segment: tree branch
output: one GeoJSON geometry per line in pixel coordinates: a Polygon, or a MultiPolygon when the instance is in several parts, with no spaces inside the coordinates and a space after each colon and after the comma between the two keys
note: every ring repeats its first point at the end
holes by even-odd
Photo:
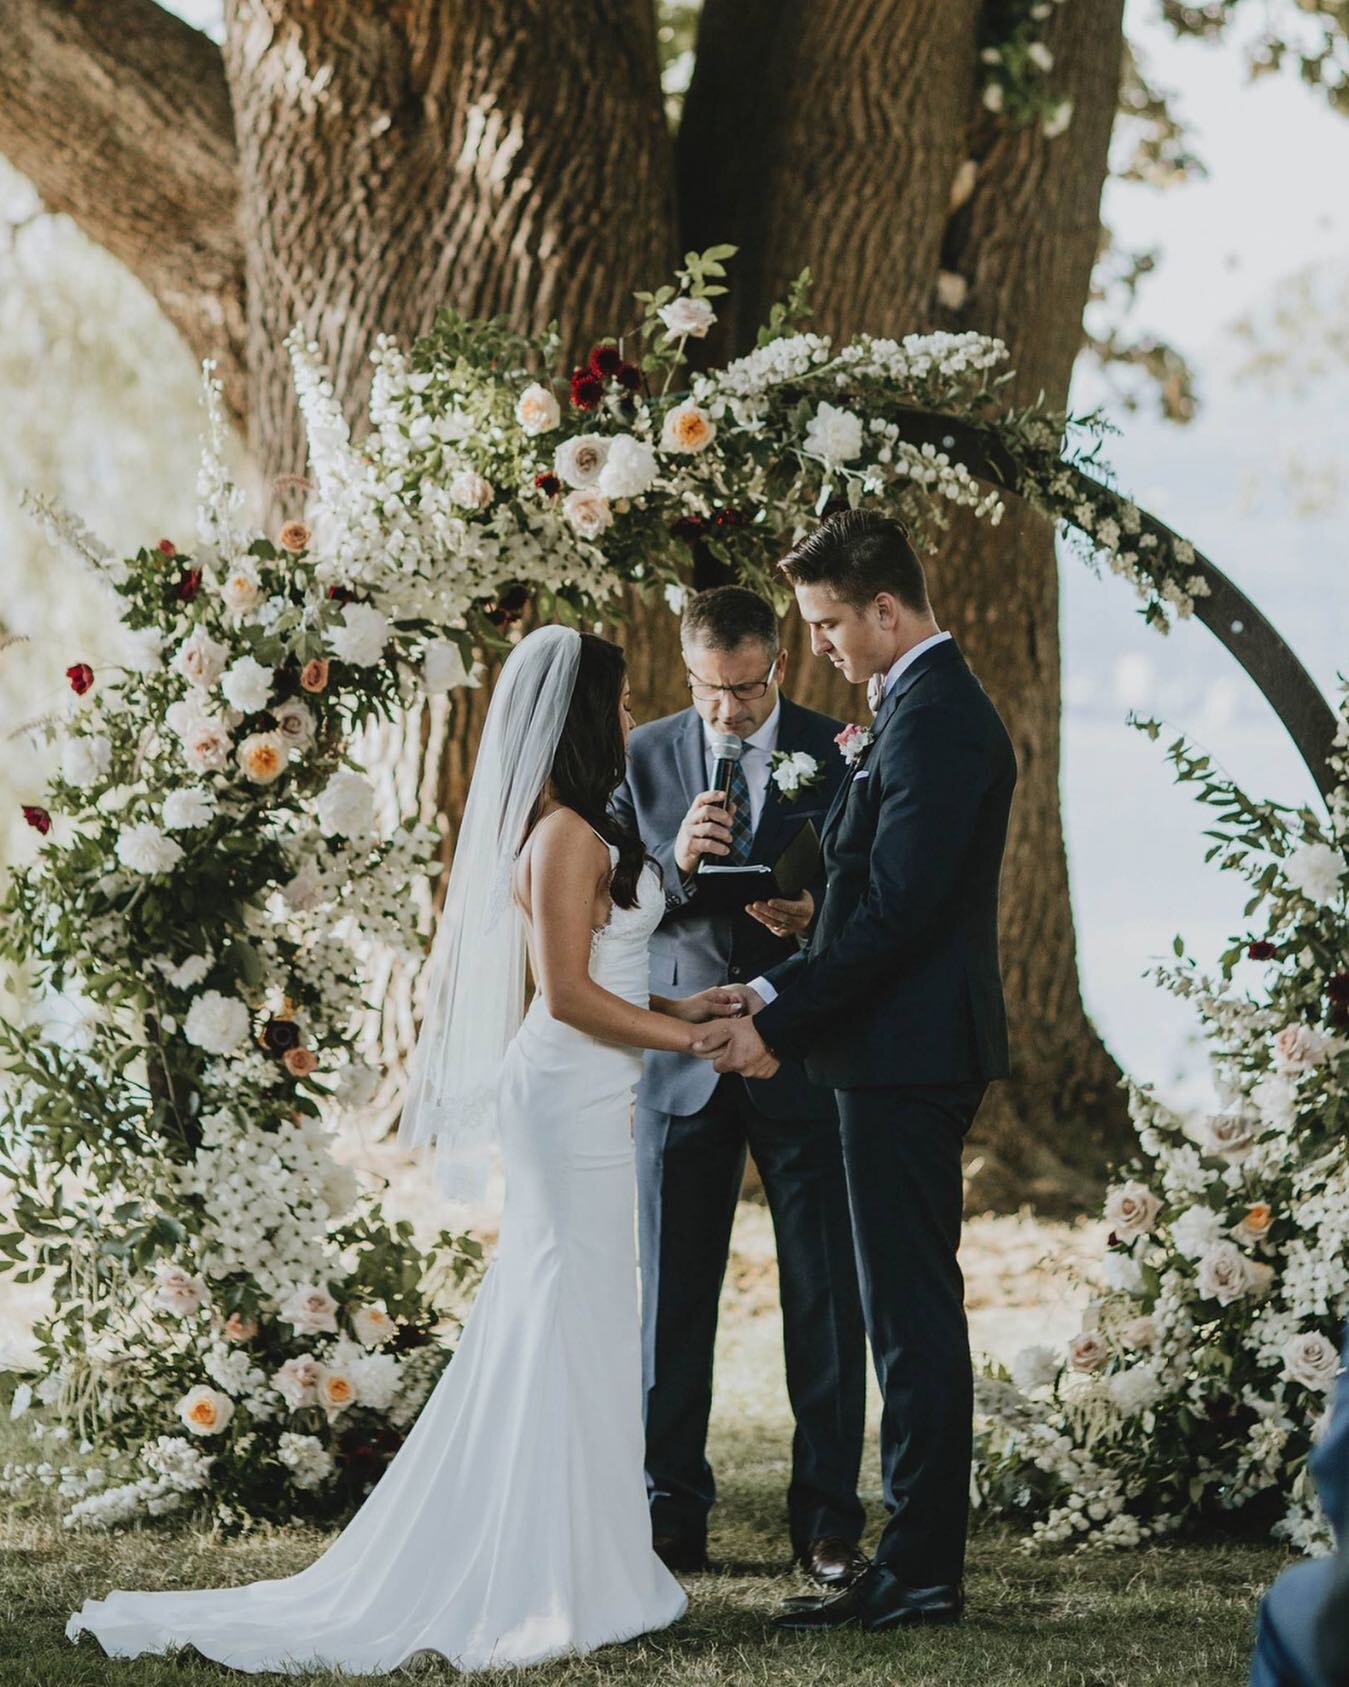
{"type": "Polygon", "coordinates": [[[237,223],[237,158],[233,120],[220,50],[210,39],[149,0],[0,0],[0,152],[31,179],[49,209],[66,213],[96,242],[119,258],[145,284],[197,357],[216,357],[231,412],[239,419],[245,411],[243,250],[237,223]]]}

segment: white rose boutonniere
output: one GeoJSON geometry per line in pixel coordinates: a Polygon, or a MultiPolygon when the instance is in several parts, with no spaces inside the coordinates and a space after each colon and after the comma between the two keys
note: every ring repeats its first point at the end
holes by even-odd
{"type": "Polygon", "coordinates": [[[791,798],[817,784],[821,776],[821,767],[814,757],[804,752],[775,751],[770,758],[771,777],[785,797],[791,798]]]}
{"type": "Polygon", "coordinates": [[[835,736],[835,741],[847,765],[852,768],[873,741],[874,735],[871,729],[863,727],[855,723],[851,723],[835,736]]]}

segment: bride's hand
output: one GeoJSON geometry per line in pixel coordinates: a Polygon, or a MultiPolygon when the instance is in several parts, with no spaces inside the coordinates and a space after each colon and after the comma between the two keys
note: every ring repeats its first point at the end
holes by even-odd
{"type": "Polygon", "coordinates": [[[743,995],[731,987],[717,986],[688,997],[674,1000],[671,1004],[675,1017],[687,1023],[696,1024],[723,1017],[735,1017],[744,1014],[743,995]]]}

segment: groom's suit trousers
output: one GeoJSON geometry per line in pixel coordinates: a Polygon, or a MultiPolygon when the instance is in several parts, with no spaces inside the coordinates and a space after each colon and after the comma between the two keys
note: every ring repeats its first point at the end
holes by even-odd
{"type": "Polygon", "coordinates": [[[961,1579],[967,1530],[971,1455],[972,1377],[962,1278],[958,1259],[962,1206],[961,1148],[986,1087],[982,1080],[938,1085],[863,1088],[837,1091],[842,1145],[856,1248],[863,1311],[883,1404],[880,1437],[884,1496],[889,1516],[873,1556],[909,1586],[956,1585],[961,1579]]]}

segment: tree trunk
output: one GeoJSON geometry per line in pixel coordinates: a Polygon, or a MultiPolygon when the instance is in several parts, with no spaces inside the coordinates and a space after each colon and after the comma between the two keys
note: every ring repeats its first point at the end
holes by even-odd
{"type": "MultiPolygon", "coordinates": [[[[1051,35],[1056,81],[1077,111],[1070,134],[1050,142],[1035,127],[1011,130],[987,117],[977,98],[974,5],[908,0],[857,9],[842,1],[789,8],[708,0],[680,150],[681,196],[694,246],[711,237],[752,243],[755,261],[738,278],[733,351],[743,351],[755,325],[807,263],[816,272],[814,326],[836,336],[970,328],[1005,339],[1018,374],[1014,401],[1065,404],[1098,237],[1100,202],[1122,53],[1119,0],[1058,12],[1051,35]],[[969,292],[958,319],[940,310],[936,295],[939,269],[963,275],[969,292]],[[700,186],[717,156],[742,160],[708,199],[700,186]],[[978,165],[973,194],[953,193],[958,167],[968,157],[978,165]],[[727,97],[736,86],[751,89],[748,103],[727,97]]],[[[1072,1209],[1095,1193],[1104,1161],[1129,1141],[1118,1070],[1087,1019],[1081,1000],[1059,806],[1059,658],[1057,573],[1051,532],[1041,518],[1012,507],[1000,527],[957,518],[928,567],[939,620],[954,631],[1002,714],[1016,747],[1020,772],[1003,881],[1002,943],[1015,1064],[1014,1079],[991,1089],[973,1134],[972,1206],[1033,1200],[1044,1209],[1072,1209]]],[[[859,709],[857,692],[811,656],[800,623],[789,618],[795,697],[851,718],[859,709]]]]}

